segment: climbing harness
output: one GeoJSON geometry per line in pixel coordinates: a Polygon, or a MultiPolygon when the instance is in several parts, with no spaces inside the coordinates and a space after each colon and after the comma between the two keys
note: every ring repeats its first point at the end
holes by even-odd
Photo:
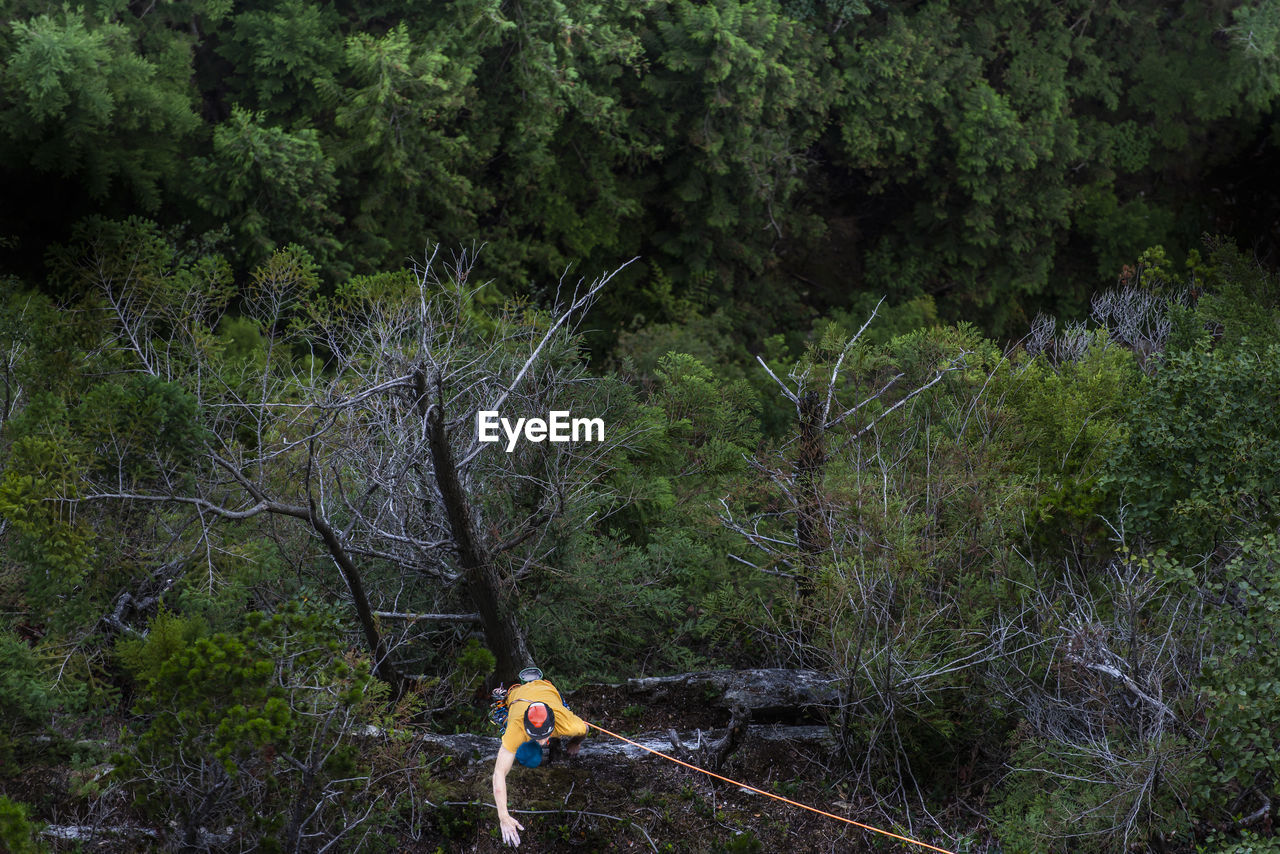
{"type": "Polygon", "coordinates": [[[863,829],[943,854],[956,854],[951,851],[841,816],[836,815],[745,784],[720,775],[683,761],[614,733],[588,721],[588,726],[604,734],[637,747],[680,765],[742,788],[827,817],[850,824],[863,829]]]}

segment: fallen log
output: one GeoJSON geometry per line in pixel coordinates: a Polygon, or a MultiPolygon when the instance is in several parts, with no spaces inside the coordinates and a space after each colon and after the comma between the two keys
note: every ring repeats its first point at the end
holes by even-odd
{"type": "MultiPolygon", "coordinates": [[[[639,746],[620,741],[594,732],[582,745],[574,761],[586,763],[645,760],[662,761],[644,748],[668,754],[697,753],[705,746],[718,747],[719,741],[711,731],[693,730],[684,732],[648,733],[627,737],[639,746]]],[[[742,744],[765,743],[828,749],[834,746],[829,729],[822,726],[790,726],[770,725],[747,725],[742,744]]],[[[424,744],[469,762],[492,763],[500,744],[500,738],[470,734],[427,734],[418,736],[424,744]]]]}
{"type": "Polygon", "coordinates": [[[84,842],[106,838],[130,840],[148,839],[155,840],[159,839],[161,834],[159,830],[145,827],[122,825],[111,826],[105,825],[47,825],[41,831],[41,835],[54,839],[78,842],[84,842]]]}
{"type": "Polygon", "coordinates": [[[738,710],[748,713],[754,722],[790,720],[820,716],[822,710],[837,707],[840,697],[839,687],[835,679],[817,671],[774,668],[744,670],[704,671],[657,677],[634,678],[621,685],[593,685],[580,690],[599,691],[614,691],[620,700],[650,704],[667,702],[676,695],[693,696],[710,706],[732,712],[738,710]]]}
{"type": "MultiPolygon", "coordinates": [[[[152,844],[131,850],[152,850],[166,835],[161,829],[129,825],[102,825],[47,825],[40,832],[42,836],[62,841],[85,843],[97,841],[100,847],[107,844],[110,840],[141,844],[141,840],[150,840],[152,844]]],[[[234,828],[229,827],[220,833],[200,827],[196,839],[196,846],[205,850],[230,843],[234,837],[234,828]]]]}

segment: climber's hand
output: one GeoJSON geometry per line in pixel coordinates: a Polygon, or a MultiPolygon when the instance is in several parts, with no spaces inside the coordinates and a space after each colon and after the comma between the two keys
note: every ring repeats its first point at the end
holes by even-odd
{"type": "Polygon", "coordinates": [[[518,831],[524,830],[523,825],[518,822],[515,818],[508,816],[500,819],[500,823],[501,831],[504,843],[514,847],[518,847],[520,843],[520,836],[518,831]]]}

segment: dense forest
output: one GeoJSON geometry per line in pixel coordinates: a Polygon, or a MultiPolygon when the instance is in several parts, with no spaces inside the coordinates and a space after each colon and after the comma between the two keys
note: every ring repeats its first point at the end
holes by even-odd
{"type": "MultiPolygon", "coordinates": [[[[490,690],[536,664],[587,719],[630,734],[696,730],[697,744],[670,747],[751,784],[957,852],[1280,852],[1280,247],[1280,1],[464,0],[91,0],[82,5],[0,0],[0,851],[498,851],[488,777],[496,733],[486,716],[490,690]],[[725,706],[723,686],[765,672],[816,691],[797,709],[725,706]],[[603,426],[565,443],[527,426],[555,412],[603,426]],[[483,442],[483,412],[526,425],[483,442]],[[646,679],[701,673],[683,695],[646,679]]],[[[887,851],[907,848],[650,760],[590,751],[511,778],[528,850],[887,851]]]]}

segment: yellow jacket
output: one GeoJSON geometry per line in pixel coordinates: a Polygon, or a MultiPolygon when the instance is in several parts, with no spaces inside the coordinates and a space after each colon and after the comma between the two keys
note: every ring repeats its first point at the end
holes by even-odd
{"type": "Polygon", "coordinates": [[[502,747],[514,754],[523,743],[530,740],[524,728],[524,715],[529,703],[544,702],[552,711],[554,719],[554,728],[552,735],[556,737],[569,738],[586,735],[589,731],[586,723],[565,707],[556,688],[546,679],[520,684],[510,689],[507,694],[508,720],[502,739],[502,747]]]}

